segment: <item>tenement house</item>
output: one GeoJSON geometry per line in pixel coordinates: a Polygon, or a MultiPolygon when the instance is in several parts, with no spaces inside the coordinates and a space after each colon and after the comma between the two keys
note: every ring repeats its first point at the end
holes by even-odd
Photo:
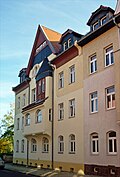
{"type": "Polygon", "coordinates": [[[111,175],[118,177],[120,173],[120,88],[120,20],[119,1],[115,11],[109,7],[100,6],[97,10],[93,12],[87,23],[91,30],[84,36],[70,29],[66,30],[63,34],[59,33],[40,25],[38,27],[35,40],[28,64],[27,68],[23,68],[19,73],[20,80],[20,84],[13,88],[15,95],[15,122],[14,149],[14,163],[35,166],[39,165],[44,168],[53,168],[57,167],[64,171],[77,171],[80,169],[84,170],[86,174],[90,174],[110,176],[111,175]]]}

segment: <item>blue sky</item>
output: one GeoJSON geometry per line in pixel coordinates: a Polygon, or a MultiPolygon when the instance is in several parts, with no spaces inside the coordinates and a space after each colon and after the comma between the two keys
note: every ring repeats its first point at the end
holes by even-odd
{"type": "Polygon", "coordinates": [[[72,29],[77,32],[83,34],[88,33],[89,29],[86,24],[92,12],[96,10],[100,5],[108,6],[115,9],[117,0],[59,0],[61,1],[53,0],[0,0],[0,119],[4,117],[2,116],[9,111],[10,107],[10,103],[14,103],[14,94],[12,91],[12,87],[16,86],[19,82],[18,76],[19,72],[23,67],[27,67],[28,62],[32,47],[35,37],[38,24],[40,24],[59,32],[62,33],[68,29],[68,28],[72,29]]]}

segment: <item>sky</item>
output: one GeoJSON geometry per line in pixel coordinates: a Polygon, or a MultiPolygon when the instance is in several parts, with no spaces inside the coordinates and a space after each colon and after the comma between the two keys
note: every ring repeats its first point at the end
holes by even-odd
{"type": "Polygon", "coordinates": [[[56,31],[60,33],[64,33],[67,29],[71,29],[81,34],[85,34],[89,31],[89,27],[86,24],[92,13],[93,12],[102,5],[111,7],[115,10],[117,0],[0,0],[0,121],[4,116],[10,109],[10,104],[14,104],[15,97],[14,93],[11,89],[19,84],[19,79],[18,75],[20,70],[24,67],[27,67],[33,44],[38,26],[40,24],[56,31]]]}

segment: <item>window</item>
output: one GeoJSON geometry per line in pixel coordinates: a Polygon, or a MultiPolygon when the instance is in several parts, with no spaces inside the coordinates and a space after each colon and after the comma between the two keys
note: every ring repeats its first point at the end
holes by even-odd
{"type": "Polygon", "coordinates": [[[36,89],[34,89],[36,88],[32,89],[32,103],[36,101],[36,89]]]}
{"type": "Polygon", "coordinates": [[[38,123],[42,122],[42,112],[43,111],[39,110],[38,109],[36,119],[36,123],[38,123]]]}
{"type": "Polygon", "coordinates": [[[27,105],[26,104],[26,94],[23,94],[23,106],[27,105]]]}
{"type": "Polygon", "coordinates": [[[112,131],[108,133],[108,153],[111,154],[116,154],[117,152],[117,143],[116,136],[116,132],[112,131]]]}
{"type": "Polygon", "coordinates": [[[63,153],[64,151],[64,137],[60,135],[58,138],[58,153],[63,153]]]}
{"type": "Polygon", "coordinates": [[[22,131],[24,128],[24,117],[22,117],[21,128],[22,131]]]}
{"type": "Polygon", "coordinates": [[[69,107],[70,107],[69,111],[70,115],[68,116],[73,117],[75,116],[75,99],[71,99],[73,100],[69,100],[69,107]]]}
{"type": "Polygon", "coordinates": [[[106,89],[106,104],[108,105],[106,105],[108,110],[109,109],[115,108],[115,90],[114,86],[112,86],[106,89]]]}
{"type": "Polygon", "coordinates": [[[17,140],[16,143],[16,152],[19,152],[19,140],[17,140]]]}
{"type": "Polygon", "coordinates": [[[94,56],[90,57],[90,72],[91,74],[97,71],[97,59],[95,54],[94,56]]]}
{"type": "Polygon", "coordinates": [[[97,91],[90,94],[90,109],[91,113],[97,112],[98,110],[98,100],[97,91]]]}
{"type": "Polygon", "coordinates": [[[71,134],[69,137],[69,145],[70,151],[68,152],[72,153],[75,153],[75,135],[71,134]]]}
{"type": "Polygon", "coordinates": [[[49,109],[49,121],[52,121],[52,109],[49,109]]]}
{"type": "Polygon", "coordinates": [[[27,114],[26,117],[26,126],[30,125],[30,114],[27,114]]]}
{"type": "Polygon", "coordinates": [[[68,48],[72,45],[72,41],[70,37],[68,40],[68,48]]]}
{"type": "Polygon", "coordinates": [[[32,138],[31,143],[31,152],[36,152],[37,150],[37,141],[36,140],[32,138]]]}
{"type": "Polygon", "coordinates": [[[113,64],[114,62],[113,49],[112,45],[111,47],[107,48],[105,51],[105,66],[109,66],[113,64]]]}
{"type": "Polygon", "coordinates": [[[62,120],[64,117],[64,104],[62,103],[61,102],[58,106],[59,112],[59,120],[62,120]]]}
{"type": "Polygon", "coordinates": [[[105,15],[102,19],[101,17],[101,25],[105,24],[107,19],[105,15]]]}
{"type": "Polygon", "coordinates": [[[24,140],[24,138],[21,142],[21,152],[24,153],[24,142],[25,144],[24,140]]]}
{"type": "Polygon", "coordinates": [[[45,91],[45,78],[44,78],[40,80],[38,84],[38,94],[44,93],[45,91]]]}
{"type": "Polygon", "coordinates": [[[63,47],[64,52],[67,48],[67,42],[64,42],[63,47]]]}
{"type": "Polygon", "coordinates": [[[20,128],[20,118],[17,118],[17,130],[21,129],[20,128]]]}
{"type": "Polygon", "coordinates": [[[94,154],[98,154],[99,150],[98,138],[98,134],[96,133],[95,133],[91,135],[91,153],[94,154]]]}
{"type": "Polygon", "coordinates": [[[43,140],[43,152],[45,153],[49,152],[49,140],[48,139],[44,137],[43,140]]]}
{"type": "Polygon", "coordinates": [[[20,97],[18,97],[18,110],[20,107],[20,97]]]}
{"type": "Polygon", "coordinates": [[[97,22],[93,24],[93,30],[96,30],[99,26],[98,20],[97,22]]]}
{"type": "Polygon", "coordinates": [[[75,81],[75,66],[74,65],[69,68],[70,75],[69,79],[69,83],[74,83],[75,81]]]}
{"type": "Polygon", "coordinates": [[[60,74],[59,72],[59,88],[63,88],[64,86],[64,75],[62,71],[60,74]]]}

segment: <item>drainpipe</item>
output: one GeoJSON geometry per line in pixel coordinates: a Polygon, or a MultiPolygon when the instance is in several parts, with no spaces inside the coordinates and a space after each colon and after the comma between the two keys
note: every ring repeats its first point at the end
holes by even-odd
{"type": "Polygon", "coordinates": [[[115,17],[113,17],[113,21],[115,25],[116,25],[118,29],[118,33],[119,45],[119,50],[120,48],[120,27],[117,23],[115,17]]]}
{"type": "Polygon", "coordinates": [[[29,141],[27,139],[27,168],[29,164],[29,141]]]}
{"type": "Polygon", "coordinates": [[[52,162],[51,166],[53,170],[54,168],[54,72],[55,68],[54,65],[50,64],[52,68],[52,127],[50,128],[52,128],[51,132],[52,130],[51,134],[52,144],[52,148],[51,157],[52,162]]]}

